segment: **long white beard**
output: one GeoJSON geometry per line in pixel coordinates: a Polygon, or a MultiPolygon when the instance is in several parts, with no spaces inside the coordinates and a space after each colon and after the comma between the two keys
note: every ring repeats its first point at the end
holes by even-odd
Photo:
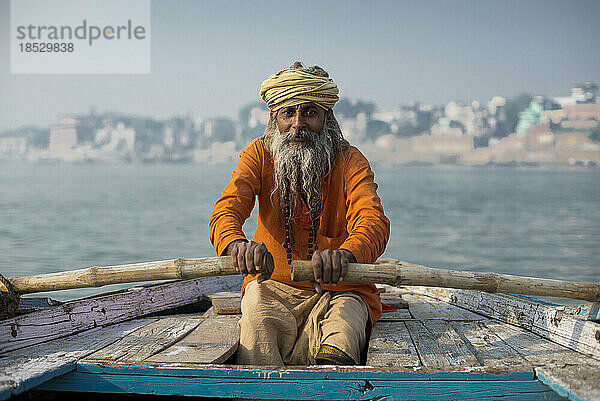
{"type": "Polygon", "coordinates": [[[280,194],[280,205],[284,219],[293,220],[293,215],[298,201],[301,195],[308,206],[309,216],[312,221],[319,217],[322,211],[321,198],[321,184],[324,177],[328,174],[335,159],[335,155],[340,148],[339,135],[334,135],[326,128],[319,134],[306,129],[295,132],[280,133],[277,125],[274,121],[267,133],[266,141],[267,149],[273,157],[275,168],[273,195],[278,190],[280,194]],[[292,139],[298,136],[304,137],[304,142],[293,142],[292,139]]]}

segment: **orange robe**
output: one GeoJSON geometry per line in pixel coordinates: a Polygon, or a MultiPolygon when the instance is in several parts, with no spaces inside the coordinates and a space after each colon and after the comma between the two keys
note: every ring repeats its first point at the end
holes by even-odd
{"type": "MultiPolygon", "coordinates": [[[[344,248],[351,251],[359,263],[373,263],[384,251],[389,237],[390,223],[385,215],[379,198],[376,192],[377,185],[374,181],[374,175],[367,160],[356,147],[352,147],[338,155],[330,173],[322,182],[323,206],[317,237],[319,250],[344,248]]],[[[302,289],[313,289],[309,282],[291,282],[285,249],[282,245],[285,238],[285,231],[281,222],[278,192],[271,196],[274,185],[274,164],[264,145],[264,137],[253,140],[241,153],[239,163],[233,172],[231,180],[214,206],[209,223],[210,239],[218,255],[223,255],[228,244],[237,239],[246,239],[242,230],[243,223],[250,216],[257,196],[259,203],[258,224],[253,240],[264,243],[273,256],[275,265],[271,279],[302,289]]],[[[371,324],[375,323],[381,315],[382,306],[378,290],[374,285],[342,282],[335,286],[327,285],[323,289],[334,291],[350,291],[359,295],[368,306],[371,324]]],[[[310,226],[306,206],[303,201],[298,201],[293,228],[294,245],[292,259],[306,259],[310,226]]],[[[258,277],[247,275],[242,286],[242,296],[246,285],[258,277]]]]}

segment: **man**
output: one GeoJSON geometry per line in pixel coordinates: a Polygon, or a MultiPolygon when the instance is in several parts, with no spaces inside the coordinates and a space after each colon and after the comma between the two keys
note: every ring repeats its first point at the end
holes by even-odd
{"type": "Polygon", "coordinates": [[[390,224],[383,211],[372,172],[367,159],[344,139],[332,110],[338,99],[338,88],[322,68],[315,66],[306,69],[297,61],[289,68],[272,75],[262,83],[260,94],[270,110],[270,119],[264,136],[254,140],[243,150],[231,180],[214,206],[209,223],[210,238],[218,255],[231,255],[235,267],[245,276],[242,288],[242,310],[240,342],[237,358],[239,364],[264,365],[305,364],[358,364],[367,339],[366,332],[380,316],[382,307],[378,291],[373,285],[343,282],[349,262],[372,263],[383,253],[389,236],[390,224]],[[289,268],[293,259],[311,259],[314,272],[314,281],[297,283],[291,281],[289,268]],[[258,225],[253,241],[247,241],[241,227],[254,208],[255,197],[259,203],[258,225]],[[262,259],[268,251],[274,257],[274,270],[269,281],[258,275],[262,259]]]}

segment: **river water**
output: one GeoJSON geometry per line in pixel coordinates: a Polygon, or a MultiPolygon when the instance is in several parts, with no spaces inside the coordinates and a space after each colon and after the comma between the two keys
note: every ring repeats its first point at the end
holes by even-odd
{"type": "MultiPolygon", "coordinates": [[[[600,281],[600,169],[544,169],[538,168],[437,166],[415,167],[373,165],[385,211],[392,223],[392,234],[384,256],[433,267],[495,272],[584,281],[600,281]]],[[[231,176],[234,164],[212,165],[208,164],[162,165],[29,164],[3,161],[0,165],[0,272],[6,276],[38,274],[80,268],[184,257],[214,256],[208,237],[208,219],[214,202],[231,176]]],[[[121,287],[112,286],[99,289],[68,290],[51,294],[56,299],[69,299],[121,287]]],[[[250,236],[256,225],[256,214],[244,226],[250,236]]]]}

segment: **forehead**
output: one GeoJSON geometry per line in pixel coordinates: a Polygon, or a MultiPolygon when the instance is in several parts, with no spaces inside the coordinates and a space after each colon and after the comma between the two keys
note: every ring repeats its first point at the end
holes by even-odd
{"type": "Polygon", "coordinates": [[[282,108],[280,111],[290,112],[291,111],[295,112],[297,110],[302,110],[300,111],[307,110],[313,110],[313,109],[321,111],[323,109],[314,103],[312,102],[307,102],[300,104],[296,105],[282,108]]]}

